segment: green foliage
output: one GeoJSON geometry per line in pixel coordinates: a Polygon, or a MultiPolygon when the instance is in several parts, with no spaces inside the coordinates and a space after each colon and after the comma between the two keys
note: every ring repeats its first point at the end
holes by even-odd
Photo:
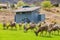
{"type": "Polygon", "coordinates": [[[12,9],[15,8],[15,4],[11,4],[11,7],[12,9]]]}
{"type": "Polygon", "coordinates": [[[1,10],[1,5],[0,8],[1,10]]]}
{"type": "Polygon", "coordinates": [[[22,1],[20,1],[17,3],[17,7],[25,6],[27,4],[22,1]]]}
{"type": "Polygon", "coordinates": [[[28,6],[34,7],[36,5],[32,4],[28,6]]]}
{"type": "Polygon", "coordinates": [[[42,7],[45,8],[51,8],[52,6],[52,5],[50,1],[43,1],[41,4],[42,7]]]}

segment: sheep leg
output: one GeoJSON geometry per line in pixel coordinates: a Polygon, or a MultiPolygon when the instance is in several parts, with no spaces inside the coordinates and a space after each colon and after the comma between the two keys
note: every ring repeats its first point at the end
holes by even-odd
{"type": "Polygon", "coordinates": [[[49,36],[51,36],[51,31],[49,31],[49,36]]]}
{"type": "Polygon", "coordinates": [[[59,34],[59,30],[57,30],[58,32],[58,36],[59,34]]]}

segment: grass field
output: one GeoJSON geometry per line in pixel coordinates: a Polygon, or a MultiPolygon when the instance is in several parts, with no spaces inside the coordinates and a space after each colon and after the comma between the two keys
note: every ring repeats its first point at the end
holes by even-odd
{"type": "Polygon", "coordinates": [[[0,25],[0,40],[60,40],[60,35],[57,34],[57,31],[55,34],[51,35],[51,37],[48,36],[48,34],[43,36],[39,36],[41,35],[37,36],[35,35],[33,31],[30,30],[26,33],[24,33],[24,30],[18,30],[20,29],[14,30],[3,30],[1,23],[0,25]]]}

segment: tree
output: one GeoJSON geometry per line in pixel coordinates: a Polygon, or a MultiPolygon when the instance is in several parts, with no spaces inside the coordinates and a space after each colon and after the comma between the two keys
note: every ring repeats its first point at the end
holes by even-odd
{"type": "Polygon", "coordinates": [[[50,1],[43,1],[41,4],[42,7],[45,8],[51,8],[52,6],[52,5],[50,1]]]}
{"type": "Polygon", "coordinates": [[[15,5],[13,4],[11,4],[11,8],[15,8],[15,5]]]}
{"type": "Polygon", "coordinates": [[[25,6],[27,4],[22,1],[20,1],[17,3],[17,7],[25,6]]]}

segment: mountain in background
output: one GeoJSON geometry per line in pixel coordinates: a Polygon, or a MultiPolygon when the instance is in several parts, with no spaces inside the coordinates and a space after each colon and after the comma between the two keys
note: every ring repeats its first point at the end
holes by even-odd
{"type": "MultiPolygon", "coordinates": [[[[12,3],[16,3],[20,0],[0,0],[0,3],[6,3],[7,2],[12,3]]],[[[43,0],[23,0],[24,2],[29,3],[40,2],[45,1],[43,0]]],[[[53,3],[60,3],[60,0],[49,0],[53,3]]]]}
{"type": "Polygon", "coordinates": [[[7,3],[5,2],[13,3],[17,3],[19,1],[17,0],[0,0],[0,3],[7,3]]]}

